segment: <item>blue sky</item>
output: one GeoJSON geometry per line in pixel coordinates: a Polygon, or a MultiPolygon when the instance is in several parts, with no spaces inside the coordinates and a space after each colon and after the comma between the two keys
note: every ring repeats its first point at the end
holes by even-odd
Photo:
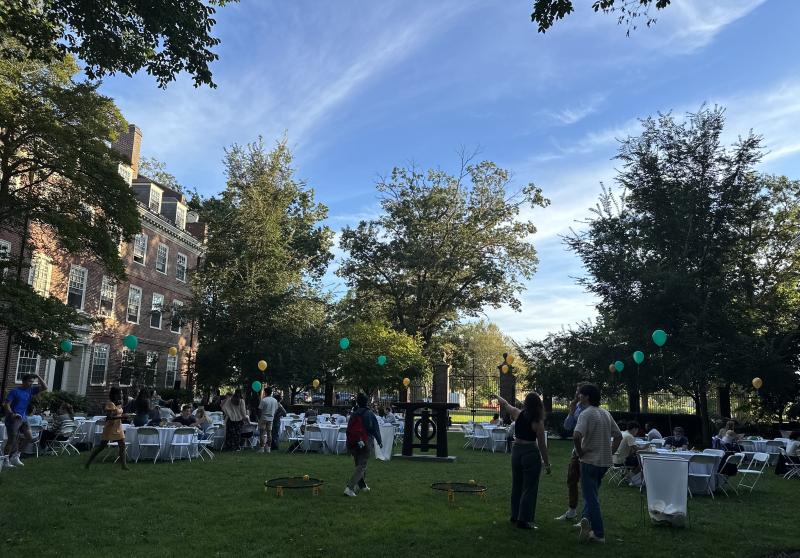
{"type": "MultiPolygon", "coordinates": [[[[662,111],[695,111],[703,102],[727,106],[728,142],[751,129],[763,135],[769,152],[760,168],[800,179],[800,48],[794,22],[800,21],[800,3],[788,0],[728,0],[678,1],[658,14],[658,24],[626,34],[613,17],[592,14],[588,1],[577,0],[578,10],[544,36],[529,21],[530,2],[428,1],[343,2],[243,0],[218,11],[215,33],[222,41],[212,70],[219,89],[194,89],[185,77],[162,92],[147,75],[108,78],[101,89],[116,100],[128,120],[143,129],[143,155],[161,158],[182,183],[210,196],[225,187],[221,158],[224,146],[252,141],[260,134],[270,143],[286,134],[293,149],[298,176],[306,180],[330,210],[329,224],[336,230],[378,213],[375,178],[405,164],[456,170],[459,148],[480,148],[480,156],[513,170],[517,184],[535,182],[553,204],[532,214],[539,230],[533,239],[540,256],[539,270],[524,293],[521,314],[506,308],[486,310],[486,316],[519,341],[538,338],[594,314],[592,298],[573,282],[582,272],[579,261],[565,250],[559,237],[586,217],[600,190],[600,181],[612,186],[617,139],[638,132],[637,119],[662,111]]],[[[343,287],[330,272],[325,284],[341,293],[343,287]]]]}

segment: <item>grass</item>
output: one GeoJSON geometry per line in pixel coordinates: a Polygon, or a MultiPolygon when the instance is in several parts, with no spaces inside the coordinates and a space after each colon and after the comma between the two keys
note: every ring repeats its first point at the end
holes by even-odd
{"type": "MultiPolygon", "coordinates": [[[[107,462],[84,472],[85,453],[79,457],[27,459],[25,467],[0,473],[0,556],[107,556],[113,553],[130,556],[349,556],[449,556],[526,555],[573,558],[584,551],[570,526],[552,520],[566,509],[565,469],[570,444],[556,440],[550,442],[554,475],[542,477],[536,517],[538,532],[514,529],[508,521],[510,455],[461,450],[462,437],[451,433],[451,452],[459,457],[454,464],[370,460],[367,476],[372,492],[350,500],[341,494],[352,469],[352,459],[345,456],[238,453],[220,454],[213,462],[139,463],[126,473],[107,462]],[[282,499],[264,491],[263,482],[270,477],[311,474],[327,481],[321,497],[303,491],[287,491],[282,499]],[[489,486],[485,502],[474,496],[457,495],[455,503],[448,504],[446,494],[429,489],[432,481],[474,479],[489,486]]],[[[601,496],[606,526],[607,545],[590,549],[593,557],[704,557],[715,556],[756,557],[800,547],[798,535],[800,481],[779,479],[769,470],[752,494],[729,498],[696,497],[689,502],[690,526],[683,530],[643,526],[639,492],[634,488],[602,486],[601,496]]]]}

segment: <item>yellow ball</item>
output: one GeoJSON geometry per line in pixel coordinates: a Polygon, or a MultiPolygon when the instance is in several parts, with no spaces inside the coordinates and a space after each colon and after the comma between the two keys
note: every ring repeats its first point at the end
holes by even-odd
{"type": "Polygon", "coordinates": [[[508,355],[505,360],[508,365],[512,365],[514,361],[514,356],[512,355],[508,355]]]}
{"type": "Polygon", "coordinates": [[[168,352],[169,356],[173,357],[176,356],[178,351],[176,347],[173,346],[168,349],[168,352]]]}
{"type": "Polygon", "coordinates": [[[313,385],[314,389],[318,388],[320,384],[320,382],[318,379],[314,379],[312,382],[312,387],[313,385]]]}
{"type": "Polygon", "coordinates": [[[406,378],[403,378],[402,382],[405,387],[407,387],[409,386],[411,382],[409,378],[405,377],[406,378]]]}
{"type": "Polygon", "coordinates": [[[263,372],[264,371],[267,369],[267,363],[265,360],[261,360],[258,362],[258,366],[259,370],[263,372]]]}
{"type": "Polygon", "coordinates": [[[755,389],[760,389],[763,385],[763,381],[760,377],[756,377],[752,380],[752,384],[755,389]]]}

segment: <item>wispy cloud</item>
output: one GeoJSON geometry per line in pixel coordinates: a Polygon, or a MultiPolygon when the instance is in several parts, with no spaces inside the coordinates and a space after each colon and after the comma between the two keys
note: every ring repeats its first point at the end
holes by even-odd
{"type": "Polygon", "coordinates": [[[575,106],[558,110],[549,115],[562,125],[569,125],[574,124],[582,120],[588,116],[596,112],[603,102],[606,97],[602,95],[595,95],[589,100],[575,106]]]}

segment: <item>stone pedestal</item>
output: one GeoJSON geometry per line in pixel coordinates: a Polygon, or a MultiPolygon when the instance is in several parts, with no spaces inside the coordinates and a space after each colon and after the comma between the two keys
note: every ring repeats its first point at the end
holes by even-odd
{"type": "Polygon", "coordinates": [[[399,403],[406,403],[411,402],[411,390],[405,386],[401,386],[399,394],[399,403]]]}
{"type": "MultiPolygon", "coordinates": [[[[516,397],[516,377],[511,373],[503,374],[501,371],[499,379],[499,395],[510,404],[514,406],[516,397]]],[[[501,412],[501,418],[505,421],[508,417],[508,412],[501,412]]]]}

